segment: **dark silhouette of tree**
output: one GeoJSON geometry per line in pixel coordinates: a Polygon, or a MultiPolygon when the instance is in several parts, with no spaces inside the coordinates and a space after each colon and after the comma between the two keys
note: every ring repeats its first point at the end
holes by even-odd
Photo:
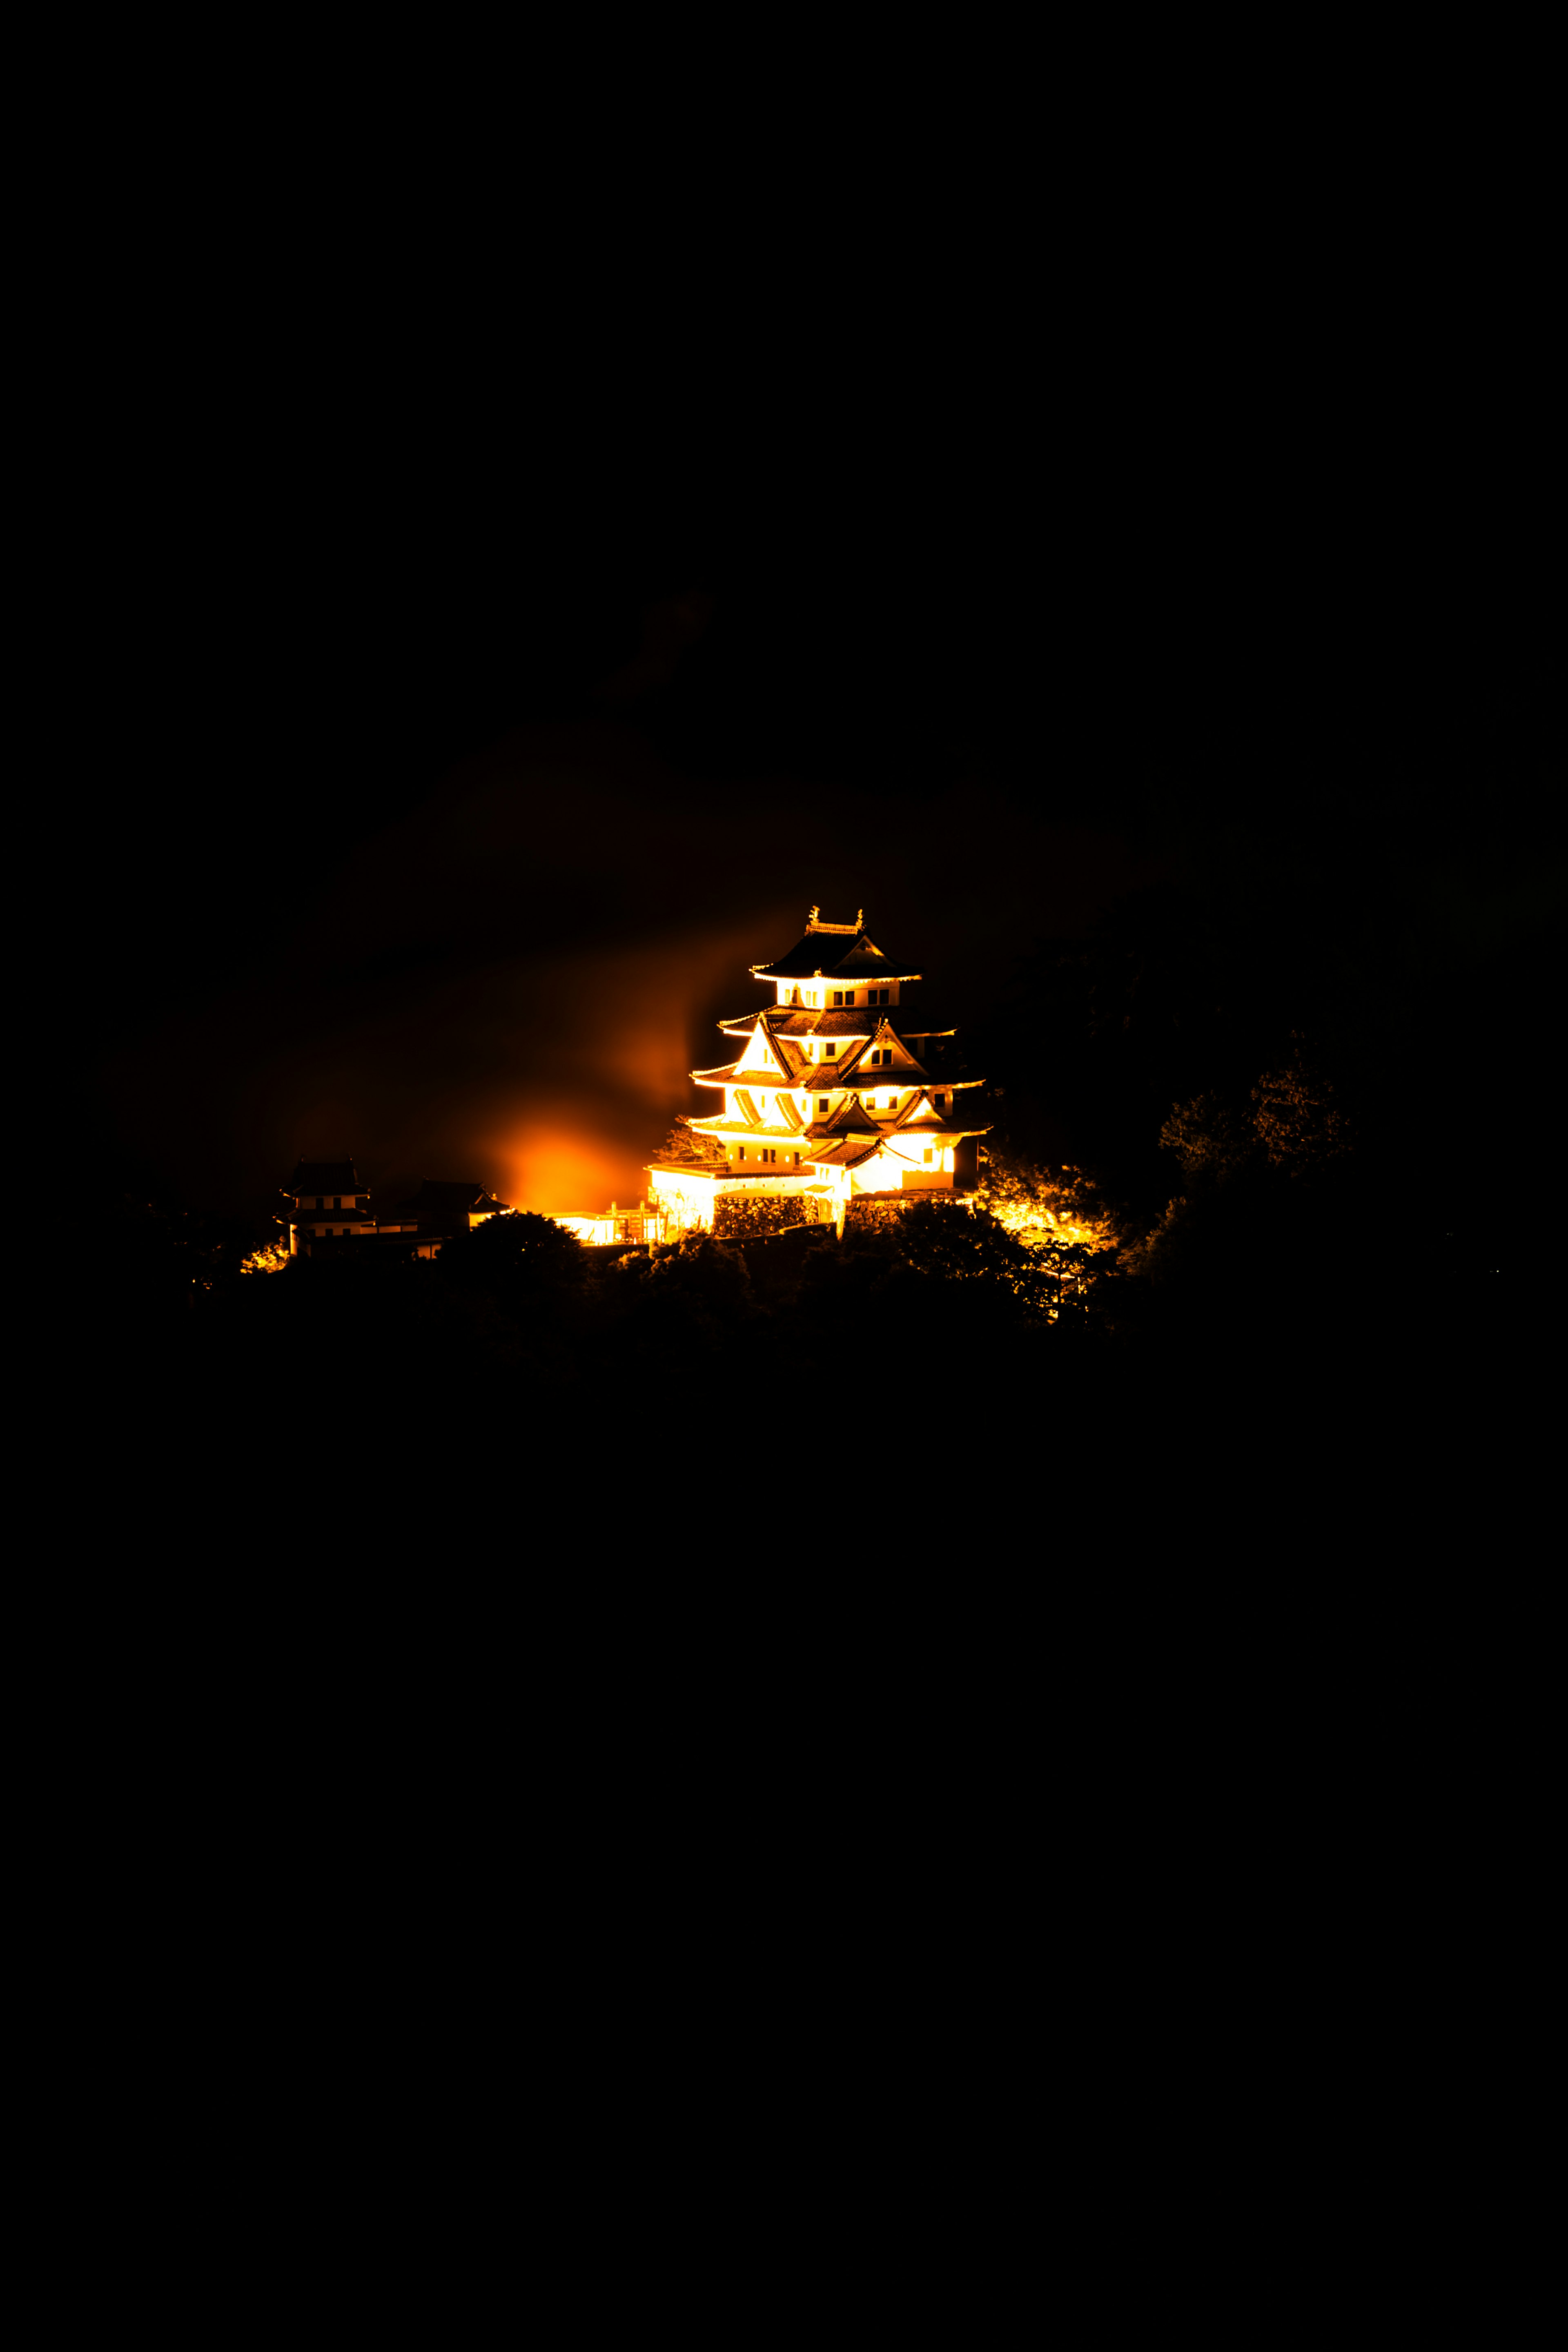
{"type": "Polygon", "coordinates": [[[1254,1154],[1255,1138],[1248,1122],[1218,1093],[1212,1091],[1174,1108],[1161,1128],[1159,1139],[1162,1148],[1176,1157],[1188,1183],[1223,1180],[1245,1166],[1254,1154]]]}
{"type": "Polygon", "coordinates": [[[689,1118],[682,1117],[672,1128],[654,1160],[664,1164],[722,1168],[727,1162],[724,1146],[711,1134],[695,1130],[689,1118]]]}
{"type": "Polygon", "coordinates": [[[578,1236],[549,1217],[526,1211],[489,1217],[478,1226],[444,1243],[436,1264],[441,1281],[455,1287],[488,1290],[503,1306],[521,1309],[570,1297],[587,1278],[590,1260],[578,1236]]]}
{"type": "Polygon", "coordinates": [[[645,1253],[629,1253],[612,1262],[598,1280],[597,1299],[602,1320],[600,1360],[611,1378],[634,1369],[640,1375],[677,1377],[687,1369],[710,1372],[716,1360],[742,1348],[765,1318],[754,1297],[748,1271],[741,1250],[699,1231],[645,1253]]]}
{"type": "Polygon", "coordinates": [[[1298,1173],[1318,1169],[1345,1155],[1351,1148],[1350,1122],[1338,1103],[1333,1080],[1305,1058],[1304,1041],[1299,1033],[1292,1038],[1292,1053],[1285,1066],[1265,1075],[1251,1090],[1252,1123],[1259,1142],[1271,1166],[1298,1173]]]}

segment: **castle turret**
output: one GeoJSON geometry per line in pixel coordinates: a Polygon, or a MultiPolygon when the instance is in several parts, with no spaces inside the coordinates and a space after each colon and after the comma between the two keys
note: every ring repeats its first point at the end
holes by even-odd
{"type": "Polygon", "coordinates": [[[351,1157],[318,1162],[299,1160],[284,1192],[288,1209],[289,1246],[292,1256],[309,1250],[315,1242],[374,1234],[377,1226],[370,1210],[370,1189],[361,1183],[351,1157]]]}
{"type": "Polygon", "coordinates": [[[508,1208],[476,1182],[426,1181],[402,1210],[377,1218],[371,1212],[370,1189],[360,1181],[352,1159],[298,1162],[285,1192],[291,1255],[310,1255],[341,1241],[395,1240],[396,1246],[423,1256],[434,1255],[444,1239],[470,1229],[508,1208]]]}

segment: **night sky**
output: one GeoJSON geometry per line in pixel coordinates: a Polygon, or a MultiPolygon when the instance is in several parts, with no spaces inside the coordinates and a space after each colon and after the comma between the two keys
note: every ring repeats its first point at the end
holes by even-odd
{"type": "Polygon", "coordinates": [[[1227,415],[1139,447],[1129,406],[1093,423],[1082,399],[1028,467],[948,463],[922,487],[883,451],[873,491],[753,471],[745,495],[702,485],[628,506],[600,486],[468,474],[432,485],[339,483],[318,454],[298,477],[220,466],[211,505],[178,481],[155,567],[133,578],[122,530],[104,587],[124,615],[101,699],[102,818],[84,861],[93,988],[82,1015],[94,1152],[114,1181],[225,1210],[258,1210],[300,1156],[350,1150],[382,1202],[424,1176],[476,1178],[518,1205],[564,1210],[630,1199],[674,1116],[712,1108],[685,1075],[721,1055],[714,1021],[763,1001],[746,967],[787,947],[812,902],[923,967],[925,1006],[977,1033],[1044,942],[1088,932],[1116,897],[1239,839],[1354,866],[1392,839],[1406,863],[1531,866],[1553,736],[1550,616],[1540,604],[1540,523],[1508,497],[1423,479],[1423,443],[1321,434],[1313,446],[1227,415]]]}

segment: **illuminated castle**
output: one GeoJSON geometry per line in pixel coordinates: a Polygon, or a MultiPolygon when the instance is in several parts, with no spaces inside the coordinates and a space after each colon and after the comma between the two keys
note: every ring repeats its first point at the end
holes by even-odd
{"type": "Polygon", "coordinates": [[[686,1123],[690,1145],[668,1150],[650,1168],[652,1195],[669,1234],[688,1227],[757,1229],[831,1219],[841,1232],[848,1203],[857,1195],[939,1192],[966,1194],[975,1189],[978,1137],[988,1130],[965,1122],[963,1097],[984,1082],[941,1076],[942,1042],[956,1033],[922,1027],[901,1013],[902,992],[922,976],[892,960],[865,933],[862,915],[852,923],[824,923],[812,907],[804,936],[784,957],[751,970],[775,992],[773,1003],[718,1024],[725,1035],[743,1041],[731,1063],[691,1074],[697,1084],[723,1091],[722,1110],[686,1123]]]}

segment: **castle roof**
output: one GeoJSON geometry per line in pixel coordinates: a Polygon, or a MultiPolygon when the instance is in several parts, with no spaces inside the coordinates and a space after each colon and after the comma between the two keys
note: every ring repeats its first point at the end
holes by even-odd
{"type": "Polygon", "coordinates": [[[901,1114],[874,1115],[864,1108],[858,1090],[851,1093],[830,1116],[814,1120],[805,1131],[808,1143],[851,1135],[874,1134],[879,1139],[890,1139],[906,1132],[921,1138],[956,1139],[989,1132],[988,1127],[967,1129],[951,1115],[937,1111],[931,1102],[929,1087],[922,1081],[901,1114]]]}
{"type": "MultiPolygon", "coordinates": [[[[858,1070],[855,1063],[847,1060],[842,1064],[810,1065],[785,1088],[735,1064],[692,1075],[695,1082],[716,1087],[732,1087],[750,1101],[753,1088],[765,1088],[774,1096],[778,1113],[787,1120],[795,1118],[792,1093],[815,1094],[837,1093],[852,1098],[883,1090],[907,1091],[928,1098],[934,1090],[946,1093],[977,1088],[985,1081],[975,1079],[934,1081],[917,1064],[879,1066],[875,1070],[858,1070]]],[[[912,1106],[905,1116],[917,1116],[912,1106]]]]}
{"type": "MultiPolygon", "coordinates": [[[[775,1052],[788,1056],[798,1053],[795,1039],[869,1039],[883,1032],[913,1050],[910,1041],[953,1036],[956,1031],[932,1024],[908,1025],[897,1017],[904,1008],[866,1007],[825,1009],[776,1008],[724,1020],[717,1024],[724,1034],[751,1036],[761,1024],[775,1052]]],[[[819,1066],[803,1062],[800,1066],[813,1069],[819,1066]]]]}
{"type": "Polygon", "coordinates": [[[866,977],[890,981],[919,978],[917,971],[901,968],[868,938],[861,916],[852,926],[823,923],[813,909],[802,939],[788,953],[770,963],[750,968],[758,978],[866,977]]]}
{"type": "Polygon", "coordinates": [[[651,1172],[661,1171],[715,1181],[731,1177],[733,1173],[727,1162],[693,1160],[689,1160],[674,1159],[661,1152],[643,1165],[651,1172]]]}
{"type": "Polygon", "coordinates": [[[860,1165],[875,1155],[880,1147],[881,1138],[862,1134],[841,1136],[837,1140],[810,1149],[805,1156],[813,1167],[839,1167],[852,1168],[860,1165]]]}
{"type": "Polygon", "coordinates": [[[814,1119],[804,1131],[809,1141],[841,1139],[851,1136],[877,1139],[884,1130],[883,1125],[865,1110],[857,1095],[850,1094],[826,1117],[814,1119]]]}
{"type": "Polygon", "coordinates": [[[764,1136],[772,1142],[789,1143],[792,1133],[802,1134],[806,1131],[799,1127],[792,1130],[778,1128],[766,1128],[760,1119],[731,1118],[720,1113],[708,1118],[693,1119],[690,1124],[694,1131],[715,1136],[736,1135],[750,1138],[764,1136]]]}

